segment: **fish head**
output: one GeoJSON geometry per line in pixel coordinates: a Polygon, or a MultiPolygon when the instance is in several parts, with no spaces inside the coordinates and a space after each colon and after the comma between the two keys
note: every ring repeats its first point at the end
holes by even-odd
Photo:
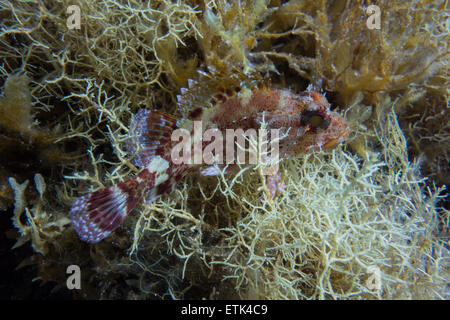
{"type": "Polygon", "coordinates": [[[281,130],[285,137],[279,141],[280,152],[280,156],[290,158],[335,147],[346,139],[349,134],[349,127],[345,119],[337,112],[330,110],[330,106],[327,100],[322,94],[311,91],[307,91],[294,100],[295,105],[293,113],[290,117],[291,118],[289,127],[285,127],[281,130]]]}

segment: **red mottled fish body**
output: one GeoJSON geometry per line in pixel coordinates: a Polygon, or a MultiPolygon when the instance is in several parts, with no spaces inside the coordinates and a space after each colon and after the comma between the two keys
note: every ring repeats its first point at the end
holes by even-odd
{"type": "MultiPolygon", "coordinates": [[[[225,137],[227,129],[259,129],[264,121],[267,129],[278,129],[286,136],[279,141],[279,158],[289,158],[335,146],[348,136],[349,130],[345,120],[337,113],[329,110],[329,104],[323,95],[313,91],[306,91],[297,95],[291,91],[268,88],[258,88],[252,89],[235,87],[231,89],[221,89],[202,106],[192,108],[183,106],[194,92],[184,89],[178,99],[181,109],[185,111],[184,117],[179,118],[157,111],[139,110],[134,117],[130,127],[127,147],[135,165],[143,169],[140,173],[127,181],[93,192],[77,199],[72,205],[71,214],[74,228],[81,240],[91,243],[95,243],[103,239],[116,229],[141,199],[150,202],[174,188],[187,171],[203,167],[198,164],[177,164],[173,161],[171,153],[179,141],[172,141],[172,133],[177,129],[186,129],[193,135],[193,121],[201,121],[203,125],[202,130],[215,129],[220,131],[225,137]]],[[[278,189],[280,181],[277,177],[266,180],[270,190],[278,189]]],[[[201,171],[205,175],[218,175],[216,167],[209,167],[201,171]]],[[[201,145],[202,150],[209,144],[203,141],[201,145]]],[[[190,79],[190,87],[194,83],[190,79]]]]}

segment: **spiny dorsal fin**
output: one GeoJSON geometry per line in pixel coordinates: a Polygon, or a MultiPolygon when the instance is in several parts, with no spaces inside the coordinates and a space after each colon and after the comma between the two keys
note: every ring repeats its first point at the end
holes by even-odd
{"type": "Polygon", "coordinates": [[[236,68],[226,72],[220,72],[213,69],[209,69],[209,73],[198,69],[198,80],[188,79],[188,88],[181,88],[180,93],[177,97],[178,106],[184,118],[192,120],[197,119],[199,114],[201,115],[203,109],[213,107],[218,104],[222,104],[237,94],[241,90],[245,88],[254,88],[263,86],[265,81],[258,73],[246,74],[236,68]]]}
{"type": "Polygon", "coordinates": [[[140,109],[134,116],[129,131],[129,138],[127,141],[127,149],[130,155],[134,155],[133,164],[139,167],[144,167],[148,165],[154,156],[163,156],[168,152],[170,152],[171,144],[171,135],[174,130],[177,129],[177,118],[159,111],[152,111],[144,109],[140,109]]]}

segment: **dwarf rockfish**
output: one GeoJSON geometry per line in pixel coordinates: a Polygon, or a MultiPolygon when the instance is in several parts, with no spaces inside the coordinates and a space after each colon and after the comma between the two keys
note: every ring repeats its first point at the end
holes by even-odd
{"type": "MultiPolygon", "coordinates": [[[[279,142],[279,158],[289,158],[333,147],[343,141],[349,134],[348,125],[341,115],[329,109],[329,103],[322,94],[312,91],[307,91],[297,94],[290,91],[264,87],[244,88],[235,85],[232,89],[220,89],[201,107],[190,108],[183,117],[176,117],[157,111],[139,110],[133,118],[129,132],[130,137],[127,144],[129,153],[134,156],[133,163],[143,170],[131,179],[85,195],[77,199],[72,205],[71,216],[74,228],[81,240],[91,243],[95,243],[103,239],[116,229],[142,198],[147,202],[153,201],[163,194],[172,190],[188,171],[203,167],[202,174],[207,175],[219,174],[216,166],[206,168],[200,164],[179,163],[173,159],[172,152],[178,141],[173,141],[172,133],[181,128],[193,131],[193,122],[201,121],[203,130],[214,128],[225,135],[226,129],[259,129],[264,120],[267,129],[279,129],[285,136],[279,142]]],[[[182,94],[177,98],[181,109],[189,96],[195,94],[195,81],[189,80],[190,88],[182,90],[182,94]]],[[[278,180],[267,179],[267,186],[272,196],[276,193],[278,180]]],[[[194,138],[189,143],[195,144],[194,138]]],[[[205,142],[200,145],[205,148],[205,142]]]]}

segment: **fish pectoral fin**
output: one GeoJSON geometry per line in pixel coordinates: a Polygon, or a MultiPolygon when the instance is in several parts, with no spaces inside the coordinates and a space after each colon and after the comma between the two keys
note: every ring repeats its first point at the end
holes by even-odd
{"type": "Polygon", "coordinates": [[[152,111],[144,109],[140,109],[134,116],[129,131],[129,137],[126,143],[127,149],[130,155],[134,156],[132,161],[135,166],[142,167],[147,166],[155,156],[162,156],[170,149],[171,143],[171,133],[178,128],[177,124],[178,118],[159,111],[152,111]]]}
{"type": "Polygon", "coordinates": [[[221,174],[221,173],[226,174],[227,174],[238,171],[240,167],[236,164],[229,164],[227,165],[221,164],[219,165],[212,165],[201,170],[200,173],[204,176],[217,176],[221,174]]]}

